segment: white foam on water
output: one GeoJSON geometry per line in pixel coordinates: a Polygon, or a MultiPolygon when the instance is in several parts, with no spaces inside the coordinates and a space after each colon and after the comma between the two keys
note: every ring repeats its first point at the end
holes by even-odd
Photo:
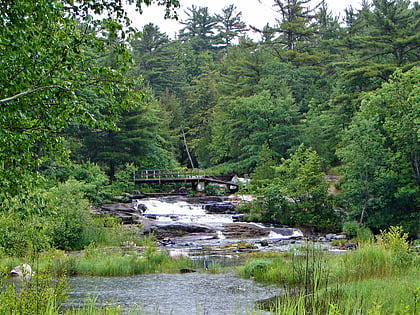
{"type": "Polygon", "coordinates": [[[292,235],[283,235],[279,233],[273,232],[275,231],[270,231],[269,235],[268,236],[269,239],[287,239],[301,237],[303,236],[303,234],[300,230],[294,229],[292,235]]]}
{"type": "Polygon", "coordinates": [[[184,201],[177,201],[176,203],[166,202],[161,200],[155,199],[145,199],[140,202],[147,208],[144,214],[153,215],[205,215],[205,211],[202,206],[190,204],[184,201]]]}
{"type": "Polygon", "coordinates": [[[218,231],[216,232],[218,239],[226,239],[225,235],[220,231],[218,231]]]}
{"type": "Polygon", "coordinates": [[[217,224],[232,223],[233,221],[232,216],[227,214],[207,214],[203,206],[188,203],[184,201],[169,202],[164,200],[156,199],[143,199],[140,203],[144,205],[146,209],[143,214],[156,216],[156,220],[160,222],[176,222],[185,223],[208,224],[217,224]]]}

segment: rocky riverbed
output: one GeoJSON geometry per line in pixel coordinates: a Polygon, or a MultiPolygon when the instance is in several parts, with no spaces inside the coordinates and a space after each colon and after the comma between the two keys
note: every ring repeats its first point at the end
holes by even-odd
{"type": "Polygon", "coordinates": [[[243,195],[191,197],[179,196],[166,196],[138,199],[134,199],[129,203],[119,203],[102,205],[96,212],[101,213],[108,213],[118,217],[126,224],[141,224],[144,228],[144,234],[153,233],[161,246],[165,247],[170,253],[189,255],[215,255],[249,251],[264,251],[275,250],[286,251],[296,244],[304,243],[306,239],[311,238],[327,243],[337,238],[345,238],[345,236],[333,234],[318,236],[306,235],[299,229],[282,226],[268,225],[242,221],[243,217],[237,210],[237,206],[241,203],[251,201],[252,197],[243,195]]]}

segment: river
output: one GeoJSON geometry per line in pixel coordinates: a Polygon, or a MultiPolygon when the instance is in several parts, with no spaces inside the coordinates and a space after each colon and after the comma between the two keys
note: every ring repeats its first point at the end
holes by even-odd
{"type": "MultiPolygon", "coordinates": [[[[166,314],[182,315],[207,314],[211,315],[236,314],[266,314],[255,310],[255,303],[259,300],[266,299],[281,294],[281,289],[271,286],[264,286],[251,280],[240,279],[234,274],[215,274],[203,272],[173,274],[151,274],[126,277],[77,277],[69,279],[71,288],[68,302],[68,306],[76,306],[85,302],[87,297],[95,299],[97,304],[102,305],[106,302],[121,306],[127,314],[131,310],[140,311],[140,314],[166,314]]],[[[278,250],[287,250],[302,234],[299,230],[273,226],[264,226],[253,223],[237,222],[237,214],[220,211],[220,209],[232,209],[230,201],[224,198],[215,200],[210,204],[207,199],[166,197],[164,198],[148,198],[135,201],[132,206],[139,212],[139,218],[146,229],[161,236],[160,246],[172,255],[184,255],[191,258],[199,271],[204,269],[203,264],[216,261],[219,265],[235,264],[242,251],[278,250]]]]}
{"type": "Polygon", "coordinates": [[[211,274],[198,272],[183,274],[151,274],[126,277],[76,277],[70,279],[71,289],[67,306],[77,306],[83,304],[89,296],[95,299],[98,305],[102,305],[107,302],[112,305],[120,305],[127,315],[131,311],[138,311],[143,315],[166,315],[170,314],[181,315],[207,314],[212,315],[253,314],[267,314],[255,309],[255,301],[268,298],[281,294],[281,289],[271,286],[265,286],[256,283],[251,280],[240,279],[235,274],[211,274]]]}

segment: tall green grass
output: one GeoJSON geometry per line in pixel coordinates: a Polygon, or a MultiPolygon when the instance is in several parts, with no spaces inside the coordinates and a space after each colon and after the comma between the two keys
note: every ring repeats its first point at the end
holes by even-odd
{"type": "Polygon", "coordinates": [[[344,315],[362,315],[369,314],[382,315],[386,314],[413,315],[418,314],[419,310],[419,303],[420,291],[419,282],[415,277],[419,276],[419,273],[397,278],[370,279],[339,284],[331,287],[318,290],[312,295],[308,295],[301,292],[289,292],[284,295],[271,300],[261,303],[261,307],[270,311],[274,314],[300,314],[298,315],[313,314],[344,315]]]}
{"type": "Polygon", "coordinates": [[[9,279],[5,278],[0,279],[0,314],[12,314],[16,315],[39,314],[43,314],[47,315],[52,314],[59,314],[60,308],[65,299],[68,287],[64,276],[53,280],[49,274],[43,273],[38,273],[33,275],[30,283],[26,281],[10,283],[9,279]]]}
{"type": "Polygon", "coordinates": [[[175,258],[169,257],[168,253],[153,247],[148,247],[143,249],[135,248],[92,248],[83,252],[77,253],[67,253],[60,251],[49,253],[39,259],[38,267],[42,270],[47,270],[54,275],[64,273],[70,276],[80,275],[103,276],[123,276],[150,273],[158,272],[175,273],[185,268],[192,268],[192,263],[187,257],[179,257],[175,258]]]}
{"type": "Polygon", "coordinates": [[[248,261],[240,270],[240,275],[266,283],[273,283],[285,288],[285,295],[261,304],[263,308],[271,311],[275,314],[412,314],[419,312],[418,302],[420,294],[420,261],[418,253],[414,252],[409,254],[407,237],[400,229],[392,228],[388,231],[381,233],[377,243],[370,242],[360,245],[357,250],[341,255],[327,255],[308,246],[301,251],[248,261]]]}

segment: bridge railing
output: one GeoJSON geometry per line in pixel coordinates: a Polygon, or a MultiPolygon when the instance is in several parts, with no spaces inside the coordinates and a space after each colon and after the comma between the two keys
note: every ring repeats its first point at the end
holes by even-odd
{"type": "Polygon", "coordinates": [[[134,180],[139,179],[155,179],[176,178],[190,178],[201,177],[206,176],[205,170],[201,169],[152,169],[148,170],[140,170],[134,174],[134,180]]]}

